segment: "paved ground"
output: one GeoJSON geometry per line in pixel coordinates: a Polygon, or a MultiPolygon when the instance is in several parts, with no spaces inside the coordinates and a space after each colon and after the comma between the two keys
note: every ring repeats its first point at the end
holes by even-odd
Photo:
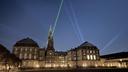
{"type": "Polygon", "coordinates": [[[128,72],[128,69],[71,69],[67,70],[31,70],[21,71],[24,72],[128,72]]]}

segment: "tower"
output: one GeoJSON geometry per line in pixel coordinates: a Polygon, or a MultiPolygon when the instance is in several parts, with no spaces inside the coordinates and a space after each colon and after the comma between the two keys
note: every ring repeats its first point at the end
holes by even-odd
{"type": "Polygon", "coordinates": [[[52,30],[51,25],[48,33],[48,37],[46,51],[46,66],[48,67],[52,67],[54,63],[55,57],[55,52],[53,38],[52,34],[52,30]]]}
{"type": "Polygon", "coordinates": [[[52,29],[50,25],[50,28],[48,34],[47,47],[47,51],[50,50],[54,51],[55,49],[54,50],[54,45],[52,33],[52,29]]]}

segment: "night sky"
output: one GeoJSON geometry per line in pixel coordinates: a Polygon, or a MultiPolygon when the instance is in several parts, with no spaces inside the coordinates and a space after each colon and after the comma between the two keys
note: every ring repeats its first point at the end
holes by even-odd
{"type": "MultiPolygon", "coordinates": [[[[58,21],[55,29],[54,38],[55,49],[59,51],[65,51],[78,46],[84,42],[85,41],[87,41],[95,45],[100,49],[100,53],[103,55],[104,54],[108,54],[117,52],[128,51],[128,29],[127,31],[128,25],[128,0],[64,0],[58,21]]],[[[54,26],[54,24],[57,14],[61,1],[62,0],[0,0],[0,44],[2,44],[10,50],[12,50],[12,47],[16,42],[17,41],[27,37],[31,38],[38,43],[41,48],[46,47],[48,32],[50,25],[54,26]]]]}

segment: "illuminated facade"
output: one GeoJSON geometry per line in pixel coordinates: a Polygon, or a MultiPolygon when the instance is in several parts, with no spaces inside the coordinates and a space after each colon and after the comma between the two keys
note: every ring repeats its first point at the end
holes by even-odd
{"type": "Polygon", "coordinates": [[[16,43],[13,47],[13,53],[22,60],[22,67],[39,67],[43,68],[47,67],[45,68],[51,67],[49,68],[54,67],[81,67],[92,66],[98,62],[96,61],[100,61],[99,52],[98,48],[92,44],[88,42],[85,42],[76,48],[68,50],[67,52],[55,51],[54,47],[54,43],[52,33],[52,29],[50,28],[49,30],[47,43],[47,47],[45,48],[40,48],[37,43],[33,40],[29,38],[26,38],[16,42],[16,43]]]}
{"type": "Polygon", "coordinates": [[[112,67],[116,68],[114,67],[121,68],[128,68],[128,52],[121,52],[119,53],[115,53],[101,56],[101,60],[100,63],[101,61],[103,66],[104,65],[106,67],[112,67]]]}
{"type": "Polygon", "coordinates": [[[88,42],[85,42],[83,43],[79,46],[75,48],[73,48],[65,52],[57,51],[54,48],[54,42],[52,34],[52,30],[51,27],[48,34],[47,47],[45,48],[40,48],[36,42],[30,38],[26,38],[16,42],[16,43],[13,47],[13,52],[16,56],[22,60],[22,65],[21,67],[25,68],[29,67],[30,68],[59,68],[69,68],[86,67],[111,67],[126,68],[128,67],[128,63],[126,61],[128,61],[128,56],[126,59],[125,57],[125,63],[124,60],[122,58],[112,59],[108,59],[100,57],[99,50],[96,46],[88,42]]]}
{"type": "Polygon", "coordinates": [[[19,58],[18,58],[8,50],[7,49],[7,48],[0,44],[0,72],[2,71],[3,72],[2,70],[7,70],[5,71],[17,69],[20,65],[21,61],[19,58]]]}
{"type": "Polygon", "coordinates": [[[76,48],[69,50],[67,55],[68,61],[69,66],[84,67],[88,66],[88,67],[96,65],[99,60],[100,62],[99,52],[98,48],[92,44],[88,42],[85,42],[76,48]]]}

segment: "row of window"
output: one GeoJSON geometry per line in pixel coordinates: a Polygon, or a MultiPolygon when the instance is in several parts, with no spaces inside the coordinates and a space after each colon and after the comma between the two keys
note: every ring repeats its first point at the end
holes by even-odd
{"type": "Polygon", "coordinates": [[[69,57],[68,60],[97,60],[97,56],[95,55],[87,55],[85,56],[77,56],[69,57]]]}
{"type": "Polygon", "coordinates": [[[82,50],[82,52],[83,54],[88,53],[98,53],[98,51],[94,50],[82,50]]]}
{"type": "Polygon", "coordinates": [[[20,53],[19,56],[20,59],[36,59],[38,57],[35,55],[32,56],[32,54],[28,54],[26,53],[24,54],[20,53]]]}
{"type": "Polygon", "coordinates": [[[87,55],[87,60],[96,60],[96,55],[87,55]]]}
{"type": "Polygon", "coordinates": [[[15,48],[15,51],[19,51],[18,50],[21,52],[26,51],[30,51],[30,52],[34,51],[37,52],[37,51],[36,47],[35,49],[29,48],[19,48],[21,49],[15,48]]]}
{"type": "MultiPolygon", "coordinates": [[[[82,50],[78,52],[78,55],[82,55],[91,54],[98,54],[98,51],[94,50],[82,50]],[[82,51],[82,52],[81,53],[81,51],[82,51]]],[[[74,56],[76,56],[76,51],[72,51],[71,54],[74,56]]]]}

